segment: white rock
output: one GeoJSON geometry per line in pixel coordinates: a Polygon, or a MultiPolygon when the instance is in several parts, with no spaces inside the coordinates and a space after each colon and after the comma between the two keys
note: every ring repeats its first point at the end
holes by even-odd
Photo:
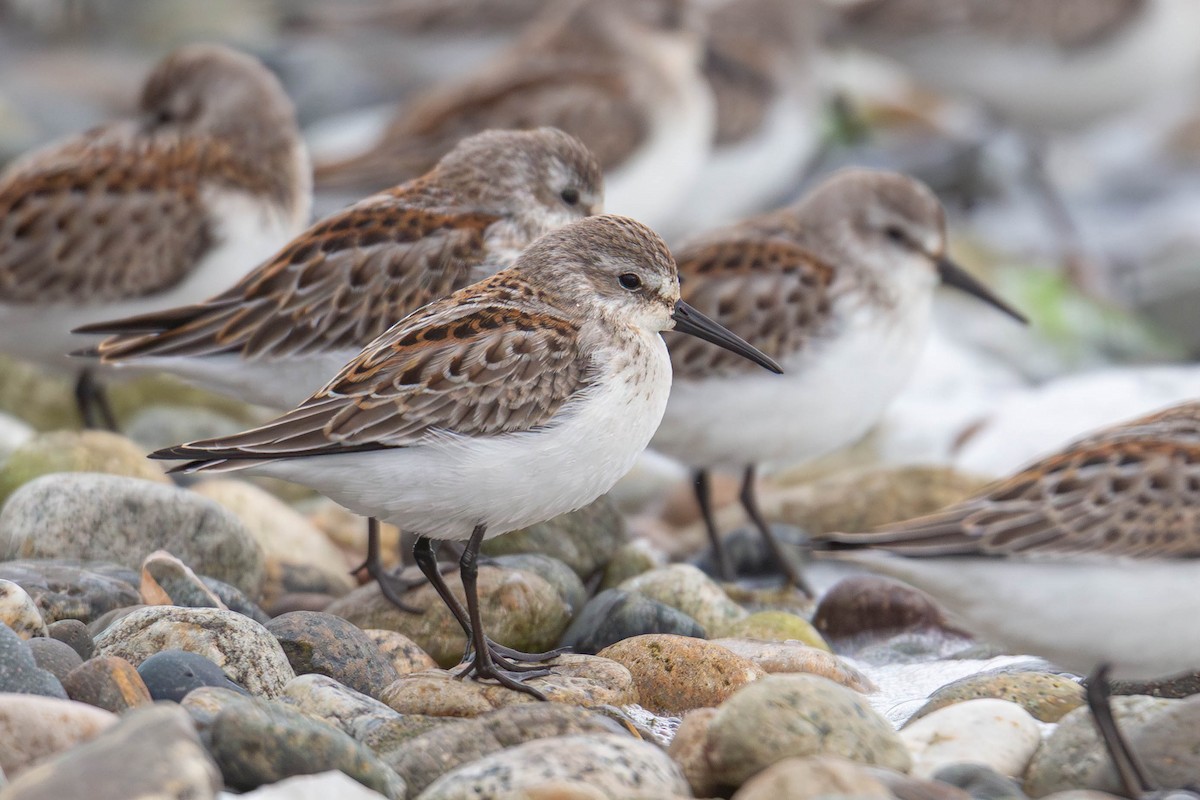
{"type": "Polygon", "coordinates": [[[333,771],[310,775],[306,775],[289,778],[257,789],[248,793],[235,795],[224,791],[218,795],[219,800],[327,800],[332,797],[341,800],[382,800],[383,796],[364,786],[341,772],[333,771]]]}
{"type": "Polygon", "coordinates": [[[48,635],[46,625],[33,599],[20,585],[12,581],[0,579],[0,623],[5,624],[24,640],[36,637],[44,637],[48,635]]]}
{"type": "Polygon", "coordinates": [[[22,421],[8,414],[0,413],[0,461],[5,458],[35,434],[34,429],[22,421]]]}
{"type": "Polygon", "coordinates": [[[1004,775],[1017,778],[1022,775],[1041,741],[1040,727],[1031,715],[1015,703],[997,699],[976,699],[953,704],[917,720],[899,732],[913,759],[912,776],[928,779],[943,766],[958,763],[972,763],[983,764],[1004,775]]]}

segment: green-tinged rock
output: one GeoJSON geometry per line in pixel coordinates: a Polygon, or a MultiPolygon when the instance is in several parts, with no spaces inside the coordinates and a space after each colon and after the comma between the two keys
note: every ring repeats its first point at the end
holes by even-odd
{"type": "Polygon", "coordinates": [[[1085,692],[1081,684],[1061,675],[1043,672],[1020,672],[1007,671],[974,674],[945,685],[933,693],[922,707],[909,719],[909,723],[941,708],[967,700],[986,698],[1001,699],[1016,703],[1041,722],[1057,722],[1066,714],[1085,703],[1085,692]]]}
{"type": "Polygon", "coordinates": [[[602,496],[588,506],[539,524],[487,540],[481,550],[487,555],[500,555],[522,553],[537,553],[555,558],[565,563],[584,579],[605,565],[628,537],[623,518],[609,499],[602,496]]]}
{"type": "Polygon", "coordinates": [[[581,734],[628,734],[619,724],[604,715],[581,708],[553,703],[538,703],[507,708],[448,726],[439,727],[411,740],[387,761],[405,779],[411,794],[415,796],[444,774],[461,766],[529,741],[581,734]]]}
{"type": "MultiPolygon", "coordinates": [[[[432,670],[403,676],[385,690],[380,699],[399,713],[457,717],[473,717],[506,706],[539,702],[526,693],[513,691],[495,683],[456,679],[451,671],[432,670]]],[[[621,706],[639,702],[637,688],[628,669],[612,660],[591,656],[566,654],[559,656],[549,663],[550,674],[525,680],[526,684],[542,693],[550,701],[570,705],[586,707],[621,706]]]]}
{"type": "Polygon", "coordinates": [[[665,565],[665,556],[657,551],[644,539],[636,539],[623,544],[613,553],[612,557],[605,566],[603,577],[599,587],[601,591],[618,586],[627,580],[665,565]]]}
{"type": "Polygon", "coordinates": [[[719,585],[694,566],[683,564],[675,564],[645,573],[627,581],[618,588],[639,593],[679,610],[692,618],[711,636],[724,636],[731,626],[748,616],[747,612],[728,597],[719,585]]]}
{"type": "Polygon", "coordinates": [[[265,576],[262,551],[236,516],[212,501],[181,488],[128,477],[90,473],[55,473],[27,482],[11,496],[0,513],[0,559],[62,558],[107,559],[137,570],[145,557],[160,549],[168,550],[197,572],[232,584],[253,599],[258,597],[265,576]]]}
{"type": "Polygon", "coordinates": [[[665,715],[679,715],[692,709],[718,706],[739,689],[766,675],[764,671],[754,663],[724,648],[701,639],[667,634],[650,634],[629,638],[604,649],[597,655],[617,661],[629,670],[637,687],[641,705],[654,713],[665,715]]]}
{"type": "Polygon", "coordinates": [[[679,768],[663,751],[653,744],[614,734],[587,734],[535,740],[503,750],[462,766],[440,777],[421,794],[421,800],[475,800],[480,797],[521,796],[518,792],[554,781],[580,782],[596,790],[594,796],[628,800],[672,797],[689,794],[688,786],[679,768]]]}
{"type": "Polygon", "coordinates": [[[809,622],[798,615],[783,611],[768,610],[754,613],[728,626],[723,635],[730,638],[740,638],[767,641],[796,641],[809,646],[829,651],[829,647],[821,636],[809,622]]]}
{"type": "Polygon", "coordinates": [[[97,654],[119,656],[137,666],[151,656],[164,650],[177,649],[201,655],[222,668],[229,677],[252,694],[273,697],[279,695],[294,673],[282,648],[274,636],[261,625],[235,612],[204,608],[196,609],[168,606],[154,606],[137,610],[117,621],[96,637],[97,654]]]}
{"type": "Polygon", "coordinates": [[[185,712],[177,706],[163,704],[136,709],[121,717],[119,722],[91,741],[68,750],[25,771],[0,792],[2,800],[62,800],[66,798],[151,798],[167,800],[213,800],[221,786],[220,773],[200,743],[194,727],[185,712]]]}
{"type": "Polygon", "coordinates": [[[69,472],[101,473],[136,478],[168,485],[170,481],[159,464],[146,458],[146,453],[141,447],[125,437],[106,431],[89,430],[85,431],[58,431],[36,435],[18,447],[0,466],[0,505],[17,489],[35,478],[52,473],[69,472]]]}
{"type": "Polygon", "coordinates": [[[378,697],[382,691],[399,677],[399,673],[367,634],[342,618],[327,613],[299,611],[278,616],[267,623],[266,628],[279,641],[296,675],[315,674],[328,676],[353,689],[372,697],[378,697]]]}
{"type": "Polygon", "coordinates": [[[717,781],[731,787],[739,786],[753,775],[784,758],[823,755],[839,756],[863,764],[874,764],[901,771],[910,769],[911,760],[906,748],[890,724],[872,708],[862,695],[821,677],[798,674],[776,674],[767,676],[743,688],[720,706],[709,727],[706,748],[710,766],[717,781]]]}
{"type": "Polygon", "coordinates": [[[555,587],[566,606],[573,617],[587,602],[588,593],[582,581],[574,571],[563,562],[551,557],[535,553],[521,553],[494,557],[492,564],[501,568],[523,570],[537,575],[555,587]]]}
{"type": "Polygon", "coordinates": [[[675,608],[641,594],[614,588],[605,590],[593,597],[574,618],[559,643],[577,653],[596,653],[608,646],[637,635],[655,633],[674,634],[698,638],[707,638],[704,629],[691,617],[675,608]]]}
{"type": "MultiPolygon", "coordinates": [[[[484,628],[491,638],[501,644],[527,652],[542,652],[554,647],[570,618],[569,609],[556,588],[539,576],[527,571],[481,565],[478,574],[478,590],[484,628]]],[[[400,611],[381,592],[376,582],[366,585],[335,601],[326,608],[327,613],[342,617],[360,628],[373,628],[397,631],[410,638],[441,665],[448,667],[458,663],[464,651],[466,639],[461,627],[428,583],[406,593],[404,601],[423,611],[419,615],[400,611]]],[[[460,583],[453,574],[447,581],[460,603],[466,603],[460,583]]]]}

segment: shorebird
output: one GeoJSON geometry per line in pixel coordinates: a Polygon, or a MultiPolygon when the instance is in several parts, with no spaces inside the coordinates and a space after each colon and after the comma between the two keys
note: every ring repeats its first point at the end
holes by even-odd
{"type": "Polygon", "coordinates": [[[776,372],[775,362],[680,300],[675,264],[664,243],[647,227],[627,218],[605,215],[575,222],[537,239],[510,268],[413,312],[368,346],[325,387],[294,410],[252,431],[158,451],[157,458],[192,459],[179,469],[190,473],[244,470],[309,485],[359,514],[390,521],[417,534],[415,561],[465,630],[475,657],[463,671],[545,699],[520,679],[545,670],[522,662],[542,662],[549,654],[522,654],[492,642],[483,631],[476,586],[476,558],[482,541],[581,507],[609,489],[630,468],[660,422],[671,383],[671,363],[660,332],[671,328],[713,342],[776,372]],[[434,539],[467,541],[460,563],[466,611],[439,574],[434,539]]]}
{"type": "Polygon", "coordinates": [[[80,342],[68,332],[81,324],[164,308],[198,300],[223,288],[298,232],[307,221],[311,195],[311,172],[291,103],[273,75],[255,59],[218,45],[193,45],[176,50],[152,71],[142,89],[139,117],[98,127],[20,158],[0,177],[0,350],[43,365],[80,371],[76,393],[84,423],[116,425],[90,370],[66,357],[80,342]]]}
{"type": "Polygon", "coordinates": [[[741,503],[792,584],[807,590],[796,567],[787,559],[759,510],[755,497],[756,463],[810,460],[855,442],[873,426],[910,375],[926,340],[934,291],[939,282],[970,293],[1019,320],[1025,319],[948,257],[942,207],[931,191],[918,181],[893,173],[849,169],[834,175],[796,204],[702,236],[676,250],[684,299],[783,364],[784,379],[764,379],[718,351],[694,347],[689,341],[669,338],[675,382],[664,419],[650,446],[694,469],[696,497],[723,577],[733,576],[709,504],[709,472],[716,467],[742,470],[741,503]]]}

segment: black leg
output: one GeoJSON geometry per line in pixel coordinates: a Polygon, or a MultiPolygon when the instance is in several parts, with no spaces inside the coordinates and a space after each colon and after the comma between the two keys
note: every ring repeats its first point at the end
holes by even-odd
{"type": "Polygon", "coordinates": [[[713,517],[711,506],[711,485],[710,474],[707,469],[699,469],[694,474],[694,486],[695,496],[705,525],[719,576],[726,581],[732,581],[736,576],[713,517]]]}
{"type": "Polygon", "coordinates": [[[1086,699],[1098,732],[1109,754],[1127,796],[1131,798],[1137,798],[1153,790],[1146,768],[1119,729],[1111,708],[1108,679],[1109,665],[1101,664],[1086,678],[1086,699]]]}
{"type": "Polygon", "coordinates": [[[101,429],[116,432],[118,428],[116,420],[103,387],[97,380],[92,369],[83,369],[79,375],[74,390],[77,407],[84,427],[90,429],[101,429]]]}
{"type": "Polygon", "coordinates": [[[1083,240],[1075,220],[1057,187],[1047,171],[1045,161],[1046,140],[1039,137],[1026,138],[1027,162],[1027,172],[1030,185],[1042,205],[1068,278],[1076,288],[1091,296],[1096,296],[1102,289],[1098,265],[1087,254],[1082,244],[1083,240]]]}
{"type": "Polygon", "coordinates": [[[472,673],[476,678],[493,679],[505,687],[528,694],[539,700],[547,699],[541,692],[524,684],[524,680],[549,674],[547,667],[530,664],[520,665],[511,663],[509,659],[531,662],[542,661],[557,653],[527,654],[497,645],[484,634],[477,588],[477,555],[486,530],[485,525],[477,525],[474,530],[464,550],[460,563],[460,573],[467,604],[470,627],[469,637],[474,653],[474,658],[464,671],[459,673],[458,678],[472,673]]]}
{"type": "Polygon", "coordinates": [[[406,580],[385,570],[382,563],[380,553],[381,540],[379,522],[376,518],[371,517],[367,519],[368,529],[367,555],[364,563],[352,571],[352,575],[365,568],[370,576],[376,580],[384,596],[401,611],[416,614],[424,613],[422,609],[410,605],[404,602],[402,595],[410,589],[420,585],[422,580],[406,580]]]}
{"type": "Polygon", "coordinates": [[[740,496],[741,503],[750,519],[765,541],[774,559],[786,576],[788,584],[795,587],[809,597],[815,596],[797,567],[787,555],[759,509],[755,494],[756,468],[751,464],[744,472],[740,496]]]}
{"type": "Polygon", "coordinates": [[[471,634],[471,628],[467,613],[449,588],[441,574],[441,566],[437,559],[436,547],[432,539],[425,537],[418,537],[415,542],[413,550],[415,562],[421,571],[433,586],[435,590],[459,623],[470,642],[471,634]]]}

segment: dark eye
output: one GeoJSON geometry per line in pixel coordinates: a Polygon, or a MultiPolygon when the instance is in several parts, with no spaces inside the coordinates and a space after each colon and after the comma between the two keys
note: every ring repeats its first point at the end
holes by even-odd
{"type": "Polygon", "coordinates": [[[899,244],[905,244],[907,241],[907,237],[904,231],[900,227],[892,225],[886,228],[884,232],[888,239],[894,243],[899,244]]]}
{"type": "Polygon", "coordinates": [[[573,187],[569,187],[561,191],[560,197],[568,206],[575,206],[580,200],[580,194],[579,190],[573,187]]]}
{"type": "Polygon", "coordinates": [[[642,287],[642,279],[636,273],[623,273],[618,279],[621,286],[627,290],[634,291],[642,287]]]}
{"type": "Polygon", "coordinates": [[[156,111],[154,115],[154,122],[158,125],[165,125],[170,123],[174,120],[174,116],[171,111],[165,108],[163,108],[156,111]]]}

